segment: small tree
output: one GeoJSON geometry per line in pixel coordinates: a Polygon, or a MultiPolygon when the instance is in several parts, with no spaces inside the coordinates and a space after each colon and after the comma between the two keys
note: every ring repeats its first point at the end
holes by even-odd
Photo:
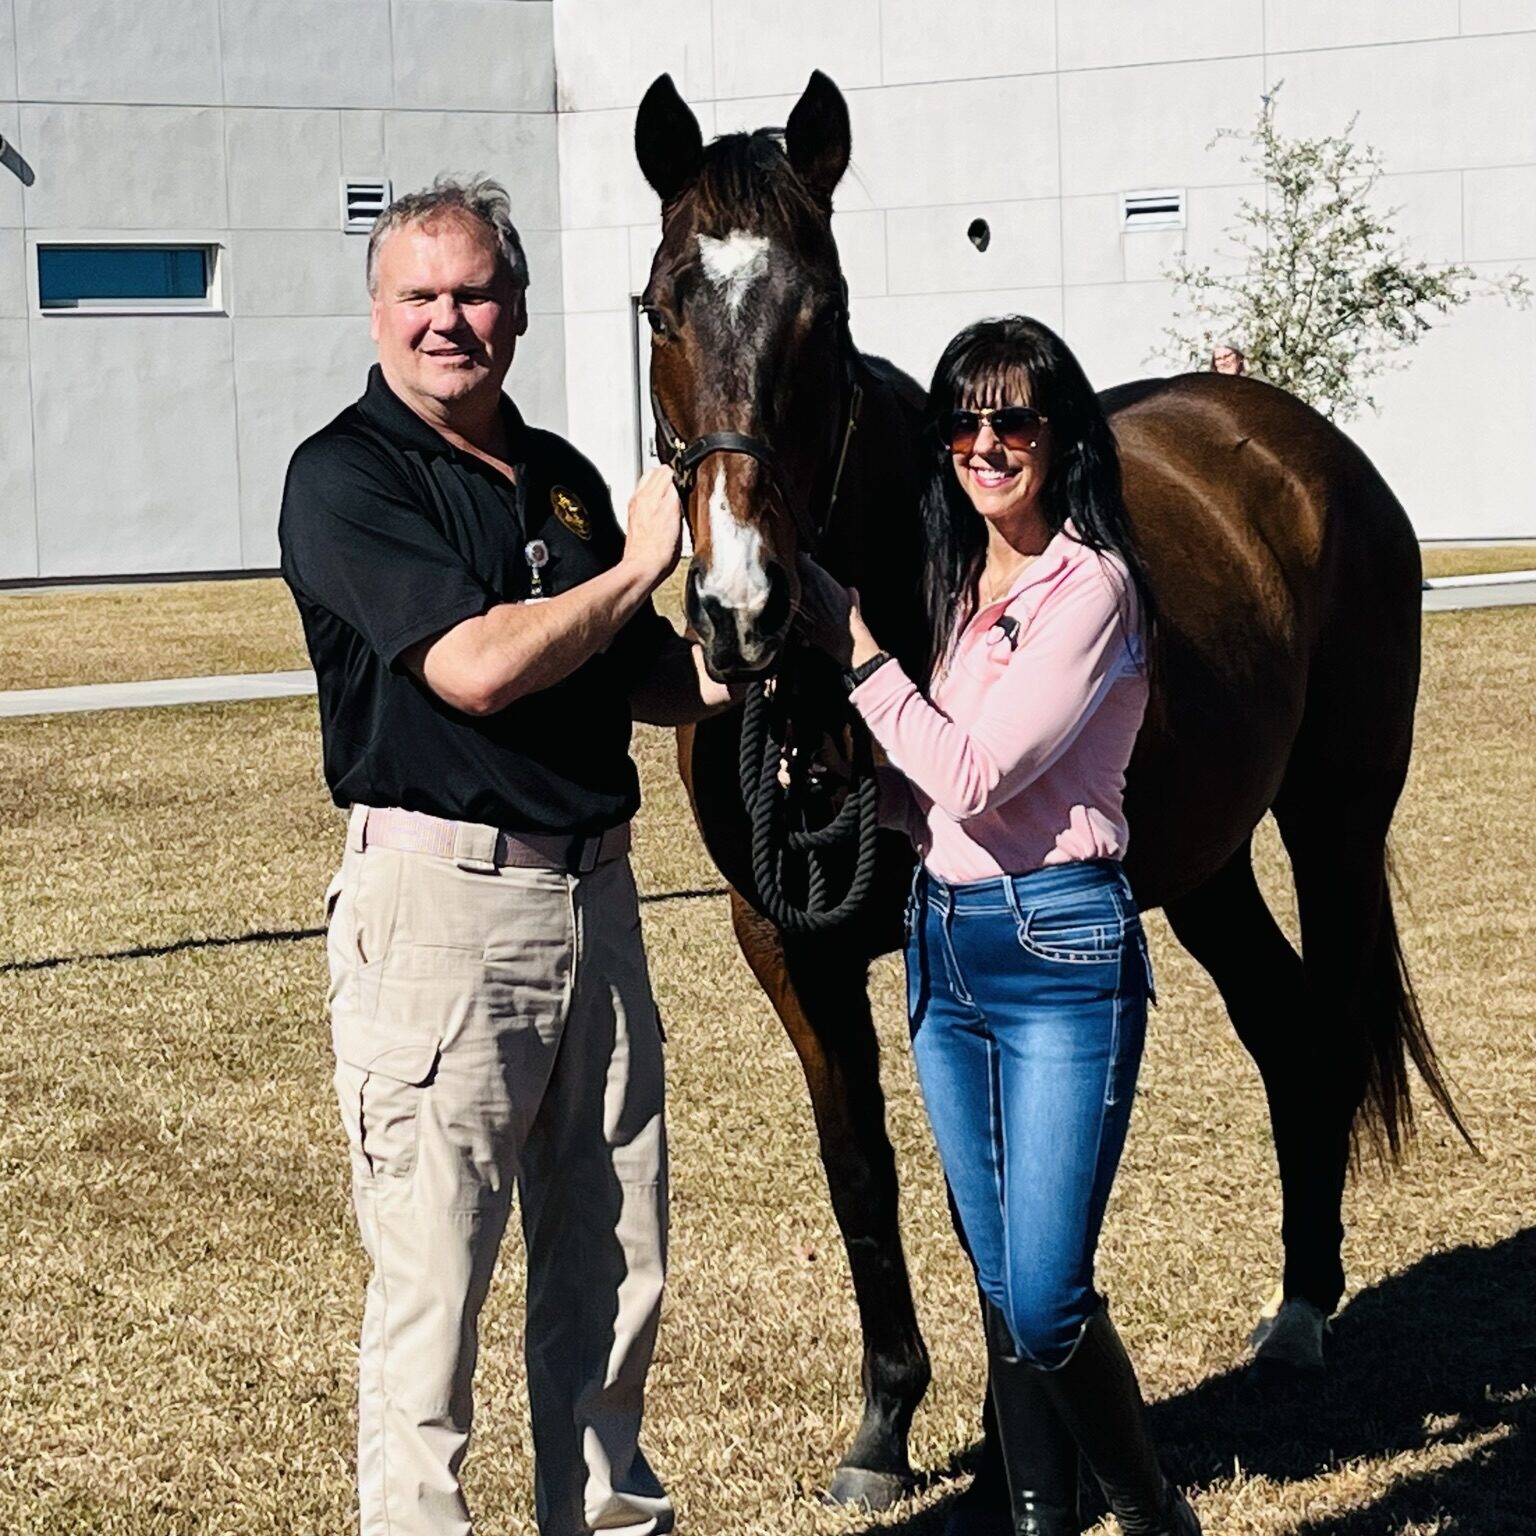
{"type": "Polygon", "coordinates": [[[1220,273],[1181,254],[1168,270],[1190,312],[1167,330],[1163,355],[1182,367],[1204,368],[1215,345],[1227,341],[1241,349],[1251,370],[1305,400],[1330,417],[1348,419],[1376,406],[1367,386],[1385,369],[1407,364],[1399,355],[1431,328],[1431,315],[1446,315],[1483,286],[1521,308],[1530,302],[1526,279],[1516,272],[1483,285],[1465,264],[1435,265],[1411,258],[1390,225],[1399,209],[1378,210],[1372,195],[1383,170],[1377,150],[1353,143],[1354,117],[1339,136],[1287,139],[1275,127],[1276,86],[1267,94],[1253,131],[1222,129],[1216,137],[1242,139],[1249,147],[1242,160],[1266,186],[1262,207],[1244,198],[1229,237],[1245,258],[1241,272],[1220,273]]]}

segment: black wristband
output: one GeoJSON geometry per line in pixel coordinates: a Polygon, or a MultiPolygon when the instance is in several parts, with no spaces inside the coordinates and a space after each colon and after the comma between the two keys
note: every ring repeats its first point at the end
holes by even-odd
{"type": "Polygon", "coordinates": [[[847,690],[851,693],[885,664],[893,659],[889,652],[881,650],[858,666],[845,669],[843,675],[847,690]]]}

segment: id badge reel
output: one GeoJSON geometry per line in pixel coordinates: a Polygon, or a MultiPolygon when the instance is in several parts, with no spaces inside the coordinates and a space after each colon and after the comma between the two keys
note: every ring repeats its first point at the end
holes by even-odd
{"type": "Polygon", "coordinates": [[[549,550],[545,542],[539,538],[527,542],[524,551],[524,557],[530,570],[530,581],[529,594],[525,601],[532,603],[546,600],[549,595],[544,589],[542,573],[549,560],[549,550]]]}

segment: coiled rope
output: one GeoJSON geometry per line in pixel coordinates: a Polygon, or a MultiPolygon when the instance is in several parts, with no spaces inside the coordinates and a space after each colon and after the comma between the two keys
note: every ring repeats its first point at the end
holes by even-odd
{"type": "Polygon", "coordinates": [[[797,814],[793,771],[788,785],[779,780],[791,730],[790,692],[782,675],[770,682],[753,683],[744,702],[739,755],[740,787],[751,830],[751,861],[758,908],[786,933],[820,934],[847,922],[863,908],[873,888],[877,860],[879,785],[868,732],[852,713],[852,776],[847,797],[835,816],[822,827],[805,827],[803,806],[797,812],[802,825],[791,825],[797,814]],[[853,871],[843,894],[835,900],[831,892],[832,864],[851,845],[854,849],[853,871]],[[786,892],[786,884],[804,889],[804,902],[786,892]]]}

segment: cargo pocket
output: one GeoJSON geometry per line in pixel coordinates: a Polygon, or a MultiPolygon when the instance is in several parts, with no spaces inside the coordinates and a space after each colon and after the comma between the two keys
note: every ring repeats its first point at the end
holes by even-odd
{"type": "Polygon", "coordinates": [[[422,1100],[436,1073],[442,1043],[434,1032],[397,1027],[386,1017],[366,1018],[340,1011],[332,1019],[332,1040],[338,1063],[337,1083],[344,1100],[344,1115],[361,1169],[375,1179],[404,1179],[415,1167],[422,1100]]]}

